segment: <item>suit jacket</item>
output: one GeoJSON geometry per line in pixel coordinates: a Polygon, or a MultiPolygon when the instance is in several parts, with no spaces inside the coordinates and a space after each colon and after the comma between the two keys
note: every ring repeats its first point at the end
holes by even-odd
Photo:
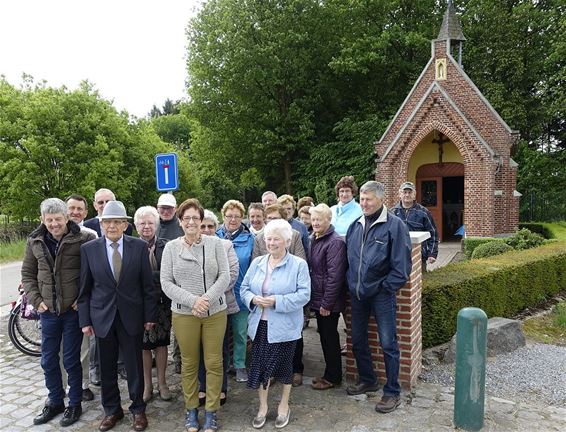
{"type": "MultiPolygon", "coordinates": [[[[83,226],[91,229],[97,232],[98,236],[98,237],[102,237],[101,229],[100,224],[100,220],[96,217],[83,221],[83,226]]],[[[128,227],[125,232],[126,235],[131,236],[133,232],[133,227],[131,223],[128,223],[128,227]]]]}
{"type": "Polygon", "coordinates": [[[149,259],[147,243],[140,239],[123,235],[123,252],[121,272],[119,282],[115,281],[107,256],[105,236],[94,240],[81,246],[81,260],[80,291],[78,299],[79,324],[81,328],[93,325],[96,337],[106,337],[117,312],[119,312],[121,320],[128,334],[132,336],[142,333],[146,322],[156,322],[157,316],[157,304],[159,300],[159,292],[152,283],[152,271],[149,259]]]}

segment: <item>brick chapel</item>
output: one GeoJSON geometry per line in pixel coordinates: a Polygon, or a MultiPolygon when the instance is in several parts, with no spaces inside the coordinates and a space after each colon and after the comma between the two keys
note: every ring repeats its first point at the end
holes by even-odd
{"type": "Polygon", "coordinates": [[[454,7],[449,0],[438,37],[431,44],[431,58],[379,141],[375,143],[377,158],[376,180],[385,184],[389,207],[398,200],[398,188],[403,181],[413,181],[417,189],[417,200],[432,212],[442,241],[460,239],[453,236],[464,225],[466,236],[496,236],[514,232],[518,225],[520,193],[516,191],[517,164],[511,157],[511,148],[519,138],[518,132],[511,129],[482,94],[464,71],[462,63],[462,50],[465,39],[454,7]]]}

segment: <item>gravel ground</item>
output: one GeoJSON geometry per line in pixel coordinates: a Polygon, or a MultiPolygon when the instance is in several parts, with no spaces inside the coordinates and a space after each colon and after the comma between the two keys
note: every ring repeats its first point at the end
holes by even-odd
{"type": "MultiPolygon", "coordinates": [[[[532,343],[513,352],[488,359],[486,369],[486,393],[500,398],[523,401],[535,404],[550,405],[561,407],[566,407],[566,347],[536,343],[532,343]]],[[[442,384],[449,386],[454,386],[454,364],[436,364],[423,366],[422,381],[442,384]]]]}

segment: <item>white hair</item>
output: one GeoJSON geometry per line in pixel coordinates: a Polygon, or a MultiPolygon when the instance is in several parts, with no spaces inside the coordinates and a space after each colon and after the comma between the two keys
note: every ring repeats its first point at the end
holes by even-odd
{"type": "Polygon", "coordinates": [[[218,227],[219,223],[219,219],[218,218],[211,210],[205,209],[204,212],[203,220],[205,219],[209,219],[213,221],[216,227],[218,227]]]}
{"type": "Polygon", "coordinates": [[[137,225],[144,216],[150,215],[154,217],[156,225],[159,223],[159,215],[156,208],[152,206],[143,206],[139,208],[135,211],[134,218],[134,224],[137,225]]]}
{"type": "Polygon", "coordinates": [[[282,237],[285,241],[287,245],[290,245],[293,233],[292,228],[288,221],[281,219],[276,219],[268,222],[264,229],[264,238],[266,238],[270,235],[276,234],[282,237]]]}

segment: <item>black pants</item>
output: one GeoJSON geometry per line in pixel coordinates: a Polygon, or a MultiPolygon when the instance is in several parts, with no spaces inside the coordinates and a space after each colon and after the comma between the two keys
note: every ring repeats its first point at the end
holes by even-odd
{"type": "Polygon", "coordinates": [[[340,313],[332,313],[327,316],[323,316],[316,310],[316,316],[321,345],[326,365],[323,378],[334,384],[340,384],[342,380],[342,369],[341,350],[339,334],[337,329],[340,313]]]}
{"type": "Polygon", "coordinates": [[[303,345],[304,347],[302,334],[301,333],[301,338],[296,341],[296,346],[293,359],[293,373],[303,374],[304,369],[304,365],[302,360],[303,356],[303,345]]]}
{"type": "Polygon", "coordinates": [[[144,385],[142,352],[143,332],[133,336],[129,335],[123,325],[118,312],[116,314],[113,323],[105,338],[96,337],[99,348],[99,359],[101,382],[101,401],[106,415],[112,415],[122,411],[118,383],[117,364],[119,352],[122,349],[124,364],[126,370],[129,395],[132,403],[128,409],[135,414],[144,412],[146,405],[143,401],[143,393],[144,385]]]}

